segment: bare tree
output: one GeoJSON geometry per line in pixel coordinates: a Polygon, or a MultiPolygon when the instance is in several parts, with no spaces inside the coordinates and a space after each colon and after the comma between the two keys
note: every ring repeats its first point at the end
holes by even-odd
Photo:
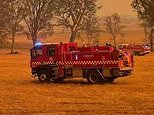
{"type": "Polygon", "coordinates": [[[20,0],[4,0],[6,1],[2,1],[1,4],[0,13],[3,19],[3,32],[5,31],[5,35],[4,33],[3,36],[4,38],[4,34],[5,36],[7,32],[7,35],[10,35],[11,33],[12,44],[11,49],[11,53],[14,53],[15,36],[16,33],[21,31],[23,28],[21,24],[19,23],[22,21],[23,17],[22,13],[23,15],[22,5],[20,0]]]}
{"type": "MultiPolygon", "coordinates": [[[[4,31],[4,27],[6,26],[4,25],[4,19],[3,18],[0,18],[0,49],[2,47],[5,45],[5,43],[7,43],[6,36],[7,36],[7,34],[6,31],[4,31]]],[[[0,13],[0,17],[2,17],[1,13],[0,13]]],[[[1,4],[0,4],[1,5],[1,4]]],[[[1,7],[1,6],[0,7],[1,7]]],[[[0,11],[1,12],[1,11],[0,11]]]]}
{"type": "Polygon", "coordinates": [[[124,42],[124,38],[126,34],[121,32],[120,35],[120,36],[122,40],[122,45],[124,42]]]}
{"type": "Polygon", "coordinates": [[[121,34],[121,31],[124,26],[121,25],[121,21],[119,15],[116,13],[110,16],[105,17],[105,23],[107,32],[111,35],[114,43],[115,48],[117,45],[116,41],[117,37],[121,34]]]}
{"type": "Polygon", "coordinates": [[[33,46],[37,40],[37,39],[40,33],[41,34],[51,34],[52,30],[52,28],[51,21],[53,17],[53,13],[55,0],[23,0],[22,2],[24,6],[23,8],[25,12],[25,16],[24,20],[26,24],[28,29],[28,33],[30,34],[31,38],[33,41],[33,46]]]}
{"type": "Polygon", "coordinates": [[[70,30],[71,31],[70,42],[74,42],[77,34],[79,31],[83,29],[84,22],[85,24],[87,20],[88,19],[94,17],[95,17],[97,9],[96,1],[98,0],[57,0],[58,4],[56,8],[56,15],[58,20],[58,24],[61,25],[66,28],[70,30]]]}
{"type": "Polygon", "coordinates": [[[82,41],[86,46],[97,45],[99,44],[99,37],[101,32],[102,32],[104,31],[100,29],[100,25],[98,21],[97,17],[93,18],[95,17],[87,19],[86,23],[84,24],[84,28],[82,32],[85,33],[86,37],[86,39],[81,38],[82,41]]]}
{"type": "Polygon", "coordinates": [[[1,28],[0,26],[0,48],[1,48],[7,45],[8,43],[7,39],[8,41],[8,39],[7,35],[9,34],[5,33],[7,32],[2,29],[1,28]]]}
{"type": "Polygon", "coordinates": [[[138,18],[144,22],[149,26],[150,30],[150,42],[151,50],[153,50],[154,34],[154,1],[152,0],[133,0],[131,6],[132,4],[133,9],[137,12],[138,16],[138,18]]]}
{"type": "Polygon", "coordinates": [[[143,28],[144,34],[144,41],[147,45],[150,41],[149,37],[150,33],[149,30],[150,30],[149,26],[144,22],[139,25],[143,28]]]}
{"type": "MultiPolygon", "coordinates": [[[[0,48],[3,47],[4,43],[5,45],[6,38],[5,40],[6,34],[4,30],[5,25],[4,22],[5,21],[3,17],[2,19],[3,15],[3,12],[1,11],[2,7],[2,4],[0,4],[0,48]],[[4,33],[5,33],[5,34],[4,35],[4,33]]],[[[4,1],[0,0],[1,3],[4,1]]]]}

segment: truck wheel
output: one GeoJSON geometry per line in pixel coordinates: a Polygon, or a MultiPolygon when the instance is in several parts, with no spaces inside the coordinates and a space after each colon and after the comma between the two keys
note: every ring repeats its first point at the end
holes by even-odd
{"type": "Polygon", "coordinates": [[[50,78],[47,73],[43,73],[38,76],[39,81],[43,83],[51,81],[50,80],[50,78]]]}
{"type": "Polygon", "coordinates": [[[87,79],[89,83],[93,84],[102,82],[102,79],[99,73],[95,70],[92,70],[88,71],[87,75],[87,79]]]}

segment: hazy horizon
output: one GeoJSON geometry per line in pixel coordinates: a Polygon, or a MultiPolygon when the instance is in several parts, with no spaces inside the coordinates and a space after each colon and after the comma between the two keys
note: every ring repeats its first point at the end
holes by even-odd
{"type": "Polygon", "coordinates": [[[99,5],[103,6],[102,7],[100,11],[98,11],[98,15],[101,16],[111,15],[112,14],[116,12],[117,13],[121,16],[130,16],[137,17],[136,13],[134,12],[131,6],[131,4],[132,0],[99,0],[99,5]]]}

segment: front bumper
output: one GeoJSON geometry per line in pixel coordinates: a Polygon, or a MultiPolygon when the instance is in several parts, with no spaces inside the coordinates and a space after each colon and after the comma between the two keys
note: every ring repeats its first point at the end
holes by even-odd
{"type": "Polygon", "coordinates": [[[112,71],[114,76],[118,78],[119,77],[124,77],[132,74],[133,69],[129,67],[127,67],[123,68],[115,69],[112,71]]]}

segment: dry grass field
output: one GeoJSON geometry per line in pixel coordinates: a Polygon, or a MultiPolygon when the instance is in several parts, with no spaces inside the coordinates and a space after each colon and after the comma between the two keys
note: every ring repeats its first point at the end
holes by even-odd
{"type": "Polygon", "coordinates": [[[154,54],[151,54],[144,57],[135,57],[135,68],[134,73],[130,77],[122,78],[117,79],[114,83],[110,84],[89,85],[86,80],[80,79],[74,79],[66,80],[61,83],[53,83],[43,84],[39,83],[36,79],[31,78],[29,63],[29,54],[28,50],[22,51],[17,55],[7,55],[8,50],[0,50],[0,114],[63,114],[69,115],[76,114],[81,114],[85,115],[92,114],[92,115],[97,114],[146,114],[146,115],[150,114],[154,114],[154,58],[154,54]]]}

